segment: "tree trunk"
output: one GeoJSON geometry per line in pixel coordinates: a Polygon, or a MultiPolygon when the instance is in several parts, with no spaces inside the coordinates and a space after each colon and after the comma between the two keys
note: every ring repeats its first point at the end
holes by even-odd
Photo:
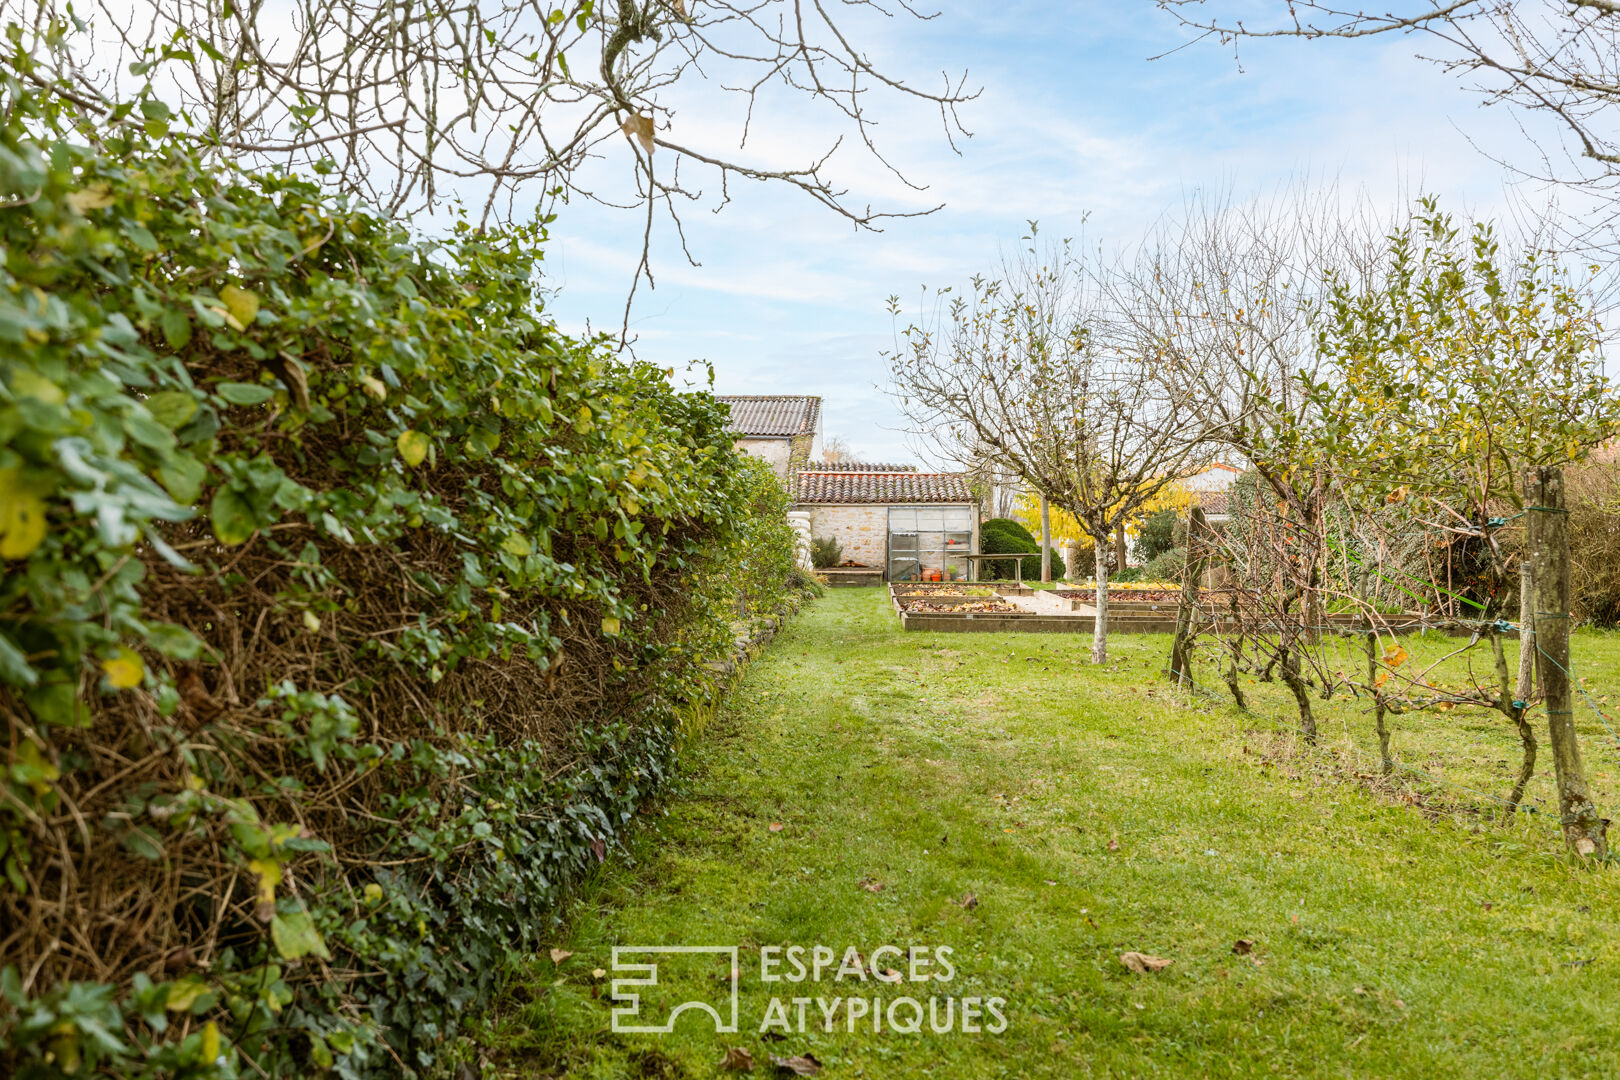
{"type": "Polygon", "coordinates": [[[1094,637],[1091,660],[1095,665],[1105,663],[1107,659],[1108,583],[1107,553],[1108,546],[1105,537],[1099,540],[1094,537],[1094,550],[1096,575],[1094,637]]]}
{"type": "Polygon", "coordinates": [[[1122,520],[1116,525],[1115,534],[1116,563],[1115,568],[1117,572],[1122,572],[1128,568],[1128,547],[1125,524],[1122,520]]]}
{"type": "MultiPolygon", "coordinates": [[[[1499,688],[1497,708],[1514,723],[1521,740],[1522,751],[1521,766],[1501,817],[1501,824],[1507,824],[1517,811],[1528,783],[1533,776],[1537,750],[1537,746],[1533,730],[1525,716],[1527,704],[1524,699],[1515,697],[1515,684],[1510,678],[1501,633],[1493,625],[1487,632],[1492,650],[1499,688]]],[[[1521,633],[1521,642],[1528,636],[1521,633]]],[[[1521,656],[1526,653],[1521,644],[1521,656]]]]}
{"type": "Polygon", "coordinates": [[[1529,514],[1530,545],[1533,565],[1534,631],[1533,643],[1539,683],[1543,691],[1559,797],[1560,820],[1568,846],[1580,856],[1603,859],[1607,857],[1606,819],[1600,818],[1590,799],[1574,723],[1569,667],[1569,553],[1562,470],[1554,466],[1536,469],[1535,499],[1529,514]]]}
{"type": "Polygon", "coordinates": [[[1313,646],[1321,641],[1325,620],[1321,588],[1324,554],[1327,546],[1322,542],[1323,506],[1322,478],[1319,470],[1315,483],[1301,516],[1300,543],[1303,550],[1302,558],[1309,558],[1309,564],[1304,577],[1301,609],[1304,626],[1303,640],[1313,646]]]}
{"type": "Polygon", "coordinates": [[[1390,741],[1386,723],[1386,712],[1377,683],[1378,667],[1377,644],[1377,634],[1369,628],[1365,634],[1367,675],[1369,686],[1373,695],[1375,728],[1379,743],[1381,762],[1381,774],[1387,778],[1394,772],[1394,764],[1390,749],[1390,741]]]}
{"type": "Polygon", "coordinates": [[[1041,580],[1044,584],[1052,581],[1051,562],[1051,544],[1050,511],[1048,499],[1043,495],[1040,501],[1040,515],[1041,535],[1040,539],[1041,553],[1041,580]]]}
{"type": "Polygon", "coordinates": [[[1224,679],[1237,707],[1244,712],[1248,711],[1246,699],[1241,689],[1235,649],[1229,656],[1224,679]]]}
{"type": "Polygon", "coordinates": [[[1517,678],[1511,690],[1506,684],[1505,656],[1499,663],[1503,684],[1503,710],[1514,724],[1521,741],[1521,766],[1508,799],[1508,807],[1502,815],[1502,824],[1508,824],[1516,813],[1528,784],[1534,775],[1538,748],[1534,730],[1526,716],[1533,691],[1534,658],[1535,654],[1533,633],[1534,615],[1533,576],[1530,562],[1524,561],[1520,567],[1519,656],[1517,678]]]}
{"type": "Polygon", "coordinates": [[[1294,648],[1290,648],[1285,652],[1279,667],[1281,678],[1294,696],[1300,715],[1300,730],[1307,744],[1315,745],[1318,739],[1317,728],[1306,684],[1302,676],[1299,662],[1294,648]]]}
{"type": "Polygon", "coordinates": [[[1174,684],[1192,686],[1191,669],[1192,625],[1199,597],[1199,587],[1207,557],[1206,546],[1202,541],[1206,518],[1200,506],[1193,506],[1189,511],[1187,523],[1186,558],[1168,673],[1174,684]]]}
{"type": "Polygon", "coordinates": [[[1520,647],[1515,699],[1520,702],[1528,703],[1533,693],[1534,654],[1533,638],[1534,616],[1533,575],[1532,564],[1527,560],[1521,563],[1519,627],[1519,637],[1520,647]]]}

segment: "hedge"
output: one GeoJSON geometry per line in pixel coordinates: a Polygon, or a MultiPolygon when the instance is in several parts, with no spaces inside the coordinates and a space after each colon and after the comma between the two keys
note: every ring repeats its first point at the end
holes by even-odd
{"type": "Polygon", "coordinates": [[[167,133],[175,118],[151,96],[129,104],[124,123],[91,127],[62,95],[31,89],[20,47],[0,67],[0,702],[9,738],[0,790],[0,1074],[408,1076],[438,1065],[459,1017],[486,996],[504,963],[548,938],[562,891],[600,861],[667,772],[678,726],[713,691],[703,661],[730,650],[735,616],[791,603],[792,544],[779,483],[732,451],[725,410],[709,394],[676,392],[668,372],[557,332],[534,288],[543,227],[489,236],[459,224],[438,244],[296,177],[205,163],[167,133]]]}
{"type": "MultiPolygon", "coordinates": [[[[1028,551],[1039,551],[1040,543],[1022,523],[1009,518],[994,518],[986,520],[980,527],[980,550],[986,554],[1010,553],[1028,551]]],[[[1013,559],[1002,561],[986,561],[986,578],[1012,578],[1015,568],[1013,559]]],[[[1026,581],[1040,581],[1040,556],[1026,556],[1022,561],[1022,576],[1026,581]]],[[[1053,580],[1062,580],[1065,575],[1065,565],[1054,542],[1050,555],[1053,580]]]]}

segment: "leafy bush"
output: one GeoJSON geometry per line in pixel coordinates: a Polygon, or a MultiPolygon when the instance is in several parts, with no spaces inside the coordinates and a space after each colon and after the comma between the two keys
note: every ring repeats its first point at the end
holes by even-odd
{"type": "MultiPolygon", "coordinates": [[[[981,552],[987,554],[1012,553],[1024,551],[1039,551],[1039,543],[1023,524],[1013,519],[993,518],[981,524],[980,537],[981,552]]],[[[985,575],[989,580],[1014,578],[1013,559],[1004,561],[987,559],[985,575]]],[[[1040,559],[1039,554],[1022,559],[1022,575],[1027,580],[1040,581],[1040,559]]],[[[1064,564],[1055,543],[1051,552],[1051,570],[1054,581],[1064,577],[1064,564]]]]}
{"type": "Polygon", "coordinates": [[[0,463],[0,700],[9,746],[0,811],[0,915],[6,946],[0,982],[0,1074],[408,1075],[433,1066],[459,1017],[484,997],[505,960],[546,940],[559,894],[601,860],[667,770],[677,725],[714,691],[703,661],[730,650],[735,610],[782,610],[794,555],[780,500],[732,448],[724,410],[707,394],[676,393],[660,368],[618,359],[604,340],[570,340],[540,313],[532,283],[542,232],[486,235],[462,226],[437,246],[294,177],[204,167],[166,135],[167,109],[151,98],[134,104],[145,122],[82,131],[66,97],[27,90],[14,54],[0,68],[0,463]]]}
{"type": "Polygon", "coordinates": [[[820,569],[835,567],[841,564],[844,558],[841,544],[836,538],[830,537],[812,538],[811,545],[813,567],[820,569]]]}
{"type": "Polygon", "coordinates": [[[1186,562],[1186,548],[1177,547],[1159,554],[1142,568],[1139,580],[1154,582],[1181,582],[1186,562]]]}
{"type": "Polygon", "coordinates": [[[792,503],[788,492],[768,462],[739,453],[730,466],[737,471],[734,487],[737,504],[731,525],[736,530],[732,550],[738,559],[734,568],[723,577],[734,593],[739,615],[767,613],[781,604],[785,582],[814,582],[798,565],[798,536],[786,517],[792,503]]]}
{"type": "Polygon", "coordinates": [[[1137,552],[1145,563],[1177,546],[1180,539],[1178,532],[1180,517],[1174,510],[1166,508],[1146,517],[1140,524],[1137,534],[1137,552]]]}

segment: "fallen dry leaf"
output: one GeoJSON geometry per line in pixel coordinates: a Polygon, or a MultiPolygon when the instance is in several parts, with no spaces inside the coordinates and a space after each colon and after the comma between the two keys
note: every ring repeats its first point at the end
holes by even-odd
{"type": "Polygon", "coordinates": [[[1105,847],[1110,851],[1115,851],[1119,850],[1120,846],[1119,842],[1115,839],[1110,839],[1105,847]]]}
{"type": "Polygon", "coordinates": [[[1238,939],[1234,944],[1232,950],[1234,954],[1241,956],[1251,954],[1253,947],[1253,941],[1248,939],[1238,939]]]}
{"type": "Polygon", "coordinates": [[[870,892],[877,893],[884,891],[884,885],[880,882],[867,876],[859,882],[860,887],[870,892]]]}
{"type": "Polygon", "coordinates": [[[592,971],[593,977],[599,980],[605,977],[606,973],[605,969],[597,968],[592,971]]]}
{"type": "Polygon", "coordinates": [[[971,910],[975,908],[979,905],[979,900],[973,892],[967,892],[958,903],[964,910],[971,910]]]}
{"type": "Polygon", "coordinates": [[[553,948],[549,950],[549,955],[554,964],[560,965],[562,961],[573,955],[572,952],[558,948],[553,948]]]}
{"type": "Polygon", "coordinates": [[[755,1063],[751,1054],[747,1049],[740,1047],[733,1047],[727,1050],[718,1067],[724,1070],[749,1072],[753,1070],[755,1063]]]}
{"type": "Polygon", "coordinates": [[[806,1053],[802,1055],[786,1058],[770,1057],[779,1074],[807,1076],[817,1075],[823,1068],[822,1064],[812,1053],[806,1053]]]}
{"type": "Polygon", "coordinates": [[[1161,970],[1171,965],[1173,960],[1149,955],[1133,951],[1122,953],[1120,960],[1123,965],[1134,973],[1144,974],[1161,970]]]}
{"type": "Polygon", "coordinates": [[[654,122],[652,117],[636,114],[632,114],[621,123],[621,128],[626,135],[636,139],[648,155],[652,154],[654,147],[654,122]]]}
{"type": "Polygon", "coordinates": [[[779,822],[771,822],[768,827],[769,831],[774,833],[782,831],[784,829],[784,825],[779,822]]]}

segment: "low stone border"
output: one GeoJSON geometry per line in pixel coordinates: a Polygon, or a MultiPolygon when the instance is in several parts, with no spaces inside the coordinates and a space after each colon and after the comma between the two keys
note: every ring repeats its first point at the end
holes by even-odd
{"type": "Polygon", "coordinates": [[[785,626],[789,618],[800,610],[803,600],[791,600],[777,608],[775,613],[757,616],[734,624],[733,650],[728,658],[707,661],[704,666],[720,681],[728,679],[745,665],[770,640],[785,626]]]}

